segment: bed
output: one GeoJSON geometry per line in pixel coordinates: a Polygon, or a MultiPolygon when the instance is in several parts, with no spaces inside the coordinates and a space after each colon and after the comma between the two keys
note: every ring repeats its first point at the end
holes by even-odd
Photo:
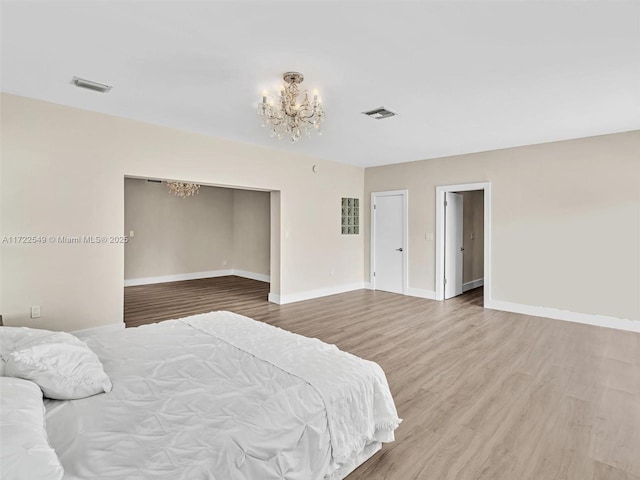
{"type": "Polygon", "coordinates": [[[83,339],[100,360],[113,386],[110,392],[75,400],[45,400],[47,436],[64,469],[64,479],[232,479],[340,480],[378,451],[382,443],[394,441],[394,431],[400,423],[384,373],[376,363],[364,360],[317,340],[305,337],[229,312],[214,312],[90,337],[83,339]]]}

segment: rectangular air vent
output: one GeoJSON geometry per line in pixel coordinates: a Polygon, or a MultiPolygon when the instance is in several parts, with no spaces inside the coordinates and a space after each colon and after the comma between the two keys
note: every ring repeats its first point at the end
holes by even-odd
{"type": "Polygon", "coordinates": [[[73,76],[71,83],[78,87],[87,89],[95,91],[102,93],[106,93],[111,90],[112,86],[111,86],[97,82],[92,81],[73,76]]]}
{"type": "Polygon", "coordinates": [[[384,119],[392,117],[398,114],[383,107],[380,107],[375,109],[368,111],[362,113],[372,118],[377,119],[384,119]]]}

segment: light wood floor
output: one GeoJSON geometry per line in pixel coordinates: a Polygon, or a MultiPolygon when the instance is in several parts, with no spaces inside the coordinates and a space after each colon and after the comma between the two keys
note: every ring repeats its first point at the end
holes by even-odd
{"type": "Polygon", "coordinates": [[[518,480],[640,480],[640,334],[483,309],[480,288],[444,303],[386,293],[364,290],[281,306],[267,303],[268,285],[234,277],[125,288],[125,320],[128,326],[219,309],[230,310],[308,336],[317,337],[344,350],[379,363],[386,372],[403,423],[396,432],[397,442],[383,446],[383,450],[351,474],[347,480],[437,480],[446,479],[469,480],[491,479],[518,480]]]}

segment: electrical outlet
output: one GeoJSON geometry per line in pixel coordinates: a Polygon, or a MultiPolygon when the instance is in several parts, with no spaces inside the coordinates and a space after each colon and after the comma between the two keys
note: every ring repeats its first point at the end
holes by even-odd
{"type": "Polygon", "coordinates": [[[133,231],[132,229],[129,233],[129,237],[134,237],[135,235],[134,229],[133,231]]]}
{"type": "Polygon", "coordinates": [[[222,263],[223,266],[227,266],[228,263],[227,260],[223,260],[222,263]]]}
{"type": "Polygon", "coordinates": [[[39,318],[40,318],[41,314],[41,310],[40,306],[31,306],[30,311],[30,316],[32,319],[39,318]]]}

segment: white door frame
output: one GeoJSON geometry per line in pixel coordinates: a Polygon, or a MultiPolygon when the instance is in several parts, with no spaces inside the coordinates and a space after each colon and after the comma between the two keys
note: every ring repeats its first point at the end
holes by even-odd
{"type": "Polygon", "coordinates": [[[491,182],[474,183],[440,186],[436,186],[436,238],[435,293],[436,300],[444,300],[444,256],[445,234],[445,209],[444,204],[446,192],[458,192],[480,190],[484,190],[484,302],[485,308],[491,300],[491,285],[492,281],[491,274],[491,182]]]}
{"type": "Polygon", "coordinates": [[[375,291],[375,278],[374,274],[375,270],[375,240],[376,226],[374,206],[376,197],[402,195],[403,199],[403,223],[404,227],[403,238],[403,264],[402,293],[407,296],[408,284],[408,258],[409,254],[408,247],[408,190],[392,190],[394,191],[371,192],[371,214],[370,264],[370,281],[371,289],[375,291]]]}

